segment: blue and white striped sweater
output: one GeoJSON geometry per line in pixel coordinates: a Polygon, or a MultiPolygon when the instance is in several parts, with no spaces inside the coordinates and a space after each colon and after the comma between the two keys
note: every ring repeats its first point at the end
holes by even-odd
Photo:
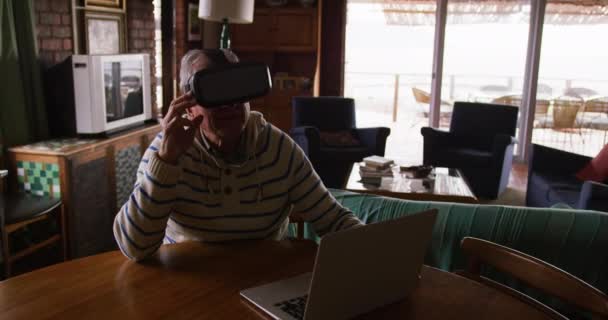
{"type": "Polygon", "coordinates": [[[311,223],[318,235],[362,224],[357,218],[341,206],[326,189],[303,152],[290,137],[265,121],[259,113],[252,111],[244,133],[245,147],[249,159],[241,165],[231,165],[215,157],[197,141],[181,158],[177,167],[161,161],[156,155],[163,135],[157,136],[145,153],[139,167],[137,180],[134,191],[115,218],[114,235],[122,252],[131,259],[139,260],[155,252],[162,243],[172,243],[192,240],[215,242],[243,239],[281,239],[285,236],[289,213],[295,212],[311,223]]]}

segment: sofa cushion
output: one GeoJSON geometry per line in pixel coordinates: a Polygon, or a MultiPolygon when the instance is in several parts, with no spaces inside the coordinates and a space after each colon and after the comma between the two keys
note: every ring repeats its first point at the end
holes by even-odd
{"type": "Polygon", "coordinates": [[[351,131],[347,130],[341,131],[331,131],[333,132],[326,131],[322,131],[319,133],[322,146],[337,148],[350,147],[360,146],[361,142],[355,137],[351,131]]]}
{"type": "Polygon", "coordinates": [[[531,179],[528,191],[535,190],[538,204],[549,206],[559,203],[563,203],[576,208],[579,200],[582,182],[573,176],[558,176],[533,172],[529,179],[531,179]]]}
{"type": "Polygon", "coordinates": [[[606,144],[596,156],[582,169],[576,174],[577,178],[583,181],[589,180],[602,183],[608,179],[608,144],[606,144]]]}

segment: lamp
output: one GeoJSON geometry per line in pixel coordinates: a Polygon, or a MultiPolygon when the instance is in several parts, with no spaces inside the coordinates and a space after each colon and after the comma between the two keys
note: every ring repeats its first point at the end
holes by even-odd
{"type": "Polygon", "coordinates": [[[222,29],[220,39],[220,48],[225,49],[230,49],[230,42],[229,23],[247,24],[253,22],[254,4],[254,0],[200,0],[198,16],[202,19],[211,21],[222,22],[222,29]]]}

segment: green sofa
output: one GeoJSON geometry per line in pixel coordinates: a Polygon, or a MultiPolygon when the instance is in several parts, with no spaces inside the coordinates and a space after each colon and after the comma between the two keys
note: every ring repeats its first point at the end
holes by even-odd
{"type": "MultiPolygon", "coordinates": [[[[366,224],[387,220],[437,207],[439,213],[433,232],[432,241],[427,253],[425,264],[447,271],[464,269],[466,258],[460,249],[460,240],[467,235],[488,240],[526,253],[548,262],[580,278],[604,292],[608,292],[608,213],[567,209],[533,208],[490,205],[478,205],[436,202],[411,201],[356,193],[332,189],[331,192],[340,203],[352,211],[366,224]]],[[[514,280],[488,269],[484,273],[489,277],[523,291],[549,304],[557,307],[556,301],[546,300],[532,290],[522,287],[514,280]]],[[[305,237],[318,240],[312,229],[305,225],[305,237]]]]}

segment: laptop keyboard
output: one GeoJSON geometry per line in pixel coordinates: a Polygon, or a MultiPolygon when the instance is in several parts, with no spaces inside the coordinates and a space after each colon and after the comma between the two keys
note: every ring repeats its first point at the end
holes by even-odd
{"type": "Polygon", "coordinates": [[[279,308],[283,311],[296,319],[300,320],[303,319],[306,303],[308,295],[297,297],[274,304],[274,306],[279,308]]]}

